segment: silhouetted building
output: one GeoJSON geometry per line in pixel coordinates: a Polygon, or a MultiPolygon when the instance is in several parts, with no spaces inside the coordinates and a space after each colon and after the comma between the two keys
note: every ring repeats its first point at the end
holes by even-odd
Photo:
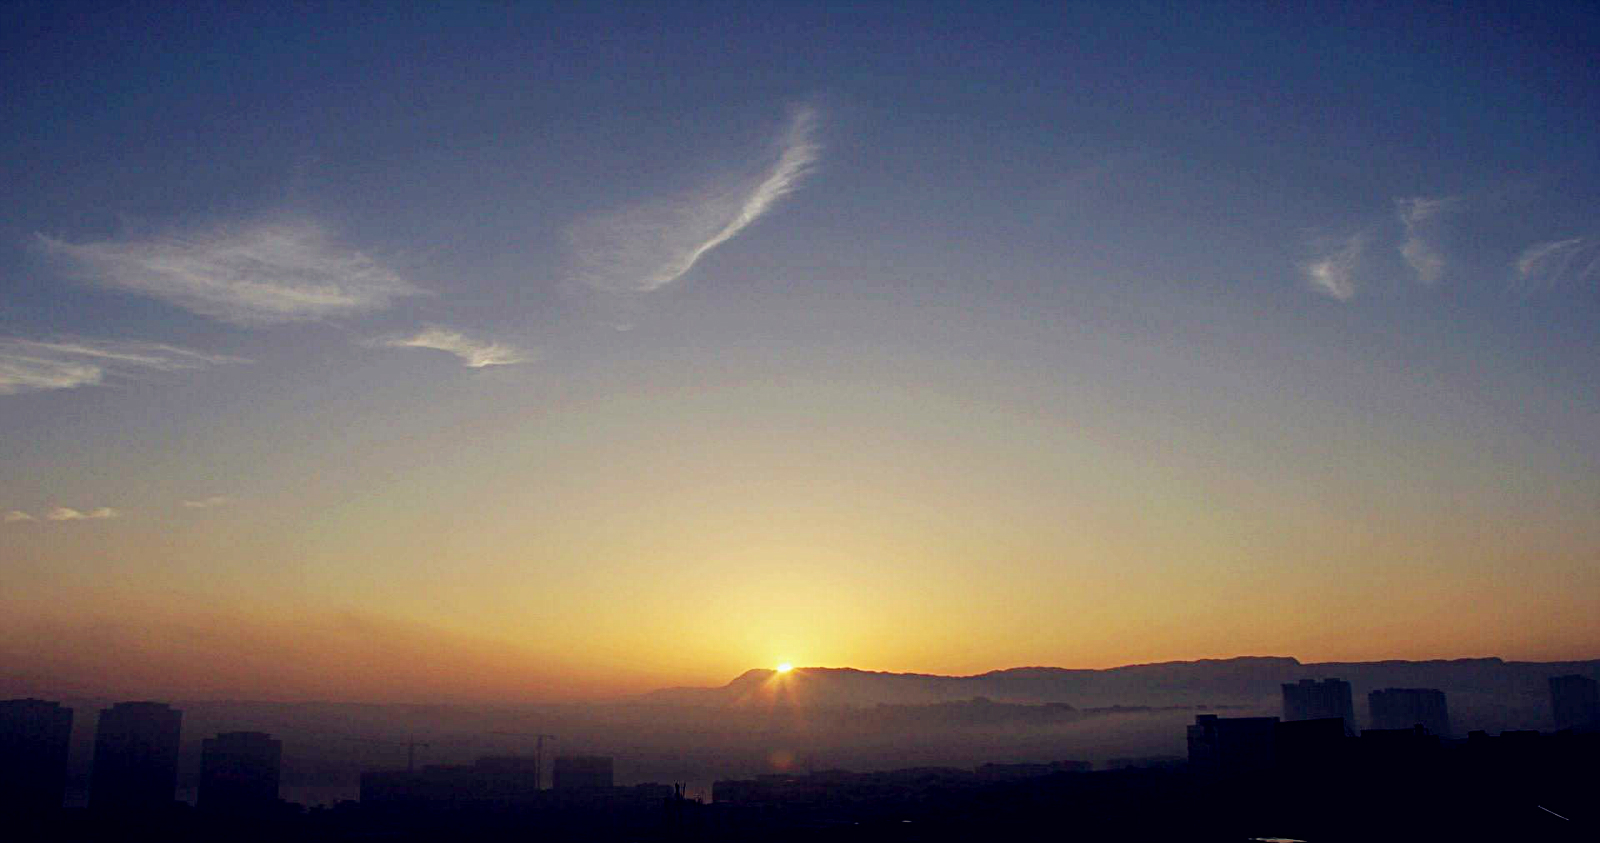
{"type": "Polygon", "coordinates": [[[1282,722],[1276,725],[1274,739],[1275,761],[1280,772],[1309,779],[1323,779],[1345,761],[1345,750],[1350,740],[1345,719],[1340,716],[1316,719],[1282,722]]]}
{"type": "Polygon", "coordinates": [[[553,770],[553,789],[558,790],[567,790],[597,788],[609,788],[613,786],[613,758],[604,756],[560,756],[555,759],[553,770]]]}
{"type": "Polygon", "coordinates": [[[989,781],[1016,781],[1042,777],[1062,773],[1084,773],[1092,771],[1092,762],[1074,760],[1044,763],[1001,764],[987,763],[977,767],[975,773],[980,780],[989,781]]]}
{"type": "Polygon", "coordinates": [[[539,790],[536,760],[530,757],[484,757],[469,765],[428,765],[416,771],[366,772],[361,775],[361,805],[382,815],[412,819],[451,817],[454,835],[442,839],[470,838],[461,829],[473,825],[473,817],[516,825],[537,813],[541,825],[590,826],[595,839],[613,839],[602,831],[607,823],[627,825],[647,816],[658,818],[675,792],[671,786],[649,783],[626,787],[610,786],[611,758],[558,759],[557,787],[554,791],[539,790]]]}
{"type": "Polygon", "coordinates": [[[1423,726],[1429,733],[1439,737],[1449,737],[1450,729],[1445,694],[1437,689],[1412,689],[1390,688],[1369,693],[1371,728],[1375,730],[1408,730],[1417,725],[1423,726]]]}
{"type": "Polygon", "coordinates": [[[20,699],[0,702],[0,817],[47,814],[61,808],[64,795],[73,711],[57,703],[34,699],[20,699]]]}
{"type": "Polygon", "coordinates": [[[1160,769],[1176,769],[1184,766],[1188,763],[1186,757],[1171,755],[1125,757],[1108,759],[1103,767],[1108,771],[1127,770],[1160,769]]]}
{"type": "Polygon", "coordinates": [[[713,782],[712,804],[761,808],[783,807],[904,804],[930,792],[939,792],[947,796],[983,785],[994,787],[1014,786],[1019,781],[1038,781],[1039,777],[984,779],[982,766],[977,771],[958,768],[924,767],[866,773],[855,773],[837,769],[821,771],[802,776],[779,774],[762,775],[750,780],[722,780],[713,782]]]}
{"type": "Polygon", "coordinates": [[[169,807],[174,800],[177,772],[182,713],[160,702],[126,702],[101,711],[96,737],[89,807],[101,811],[140,811],[169,807]]]}
{"type": "Polygon", "coordinates": [[[1562,740],[1566,735],[1548,738],[1533,730],[1505,730],[1495,737],[1482,730],[1468,732],[1467,740],[1456,745],[1463,774],[1486,780],[1516,776],[1535,776],[1554,767],[1562,767],[1558,758],[1552,756],[1549,750],[1558,750],[1567,743],[1562,740]]]}
{"type": "Polygon", "coordinates": [[[417,771],[368,772],[361,775],[361,800],[363,804],[382,806],[437,807],[466,807],[491,804],[527,804],[538,798],[538,762],[532,757],[482,757],[471,765],[428,765],[417,771]]]}
{"type": "Polygon", "coordinates": [[[1371,773],[1375,774],[1379,771],[1414,770],[1417,760],[1437,754],[1442,745],[1441,738],[1419,723],[1407,728],[1362,730],[1359,743],[1362,762],[1371,773]]]}
{"type": "Polygon", "coordinates": [[[1203,774],[1231,776],[1264,773],[1271,770],[1275,762],[1275,733],[1280,718],[1272,717],[1223,718],[1215,715],[1197,715],[1195,724],[1186,727],[1190,767],[1203,774]]]}
{"type": "Polygon", "coordinates": [[[359,783],[359,800],[361,805],[368,808],[389,808],[399,806],[406,806],[423,798],[426,791],[426,774],[429,768],[425,766],[420,773],[402,770],[365,771],[361,773],[359,783]]]}
{"type": "Polygon", "coordinates": [[[1288,721],[1301,721],[1334,718],[1342,718],[1349,729],[1354,730],[1355,724],[1351,685],[1340,679],[1329,678],[1319,681],[1304,678],[1296,683],[1282,684],[1283,708],[1283,720],[1288,721]]]}
{"type": "Polygon", "coordinates": [[[482,778],[490,798],[511,800],[531,798],[537,795],[539,788],[539,758],[532,756],[493,756],[480,758],[475,762],[474,768],[482,778]]]}
{"type": "Polygon", "coordinates": [[[273,808],[278,800],[282,744],[266,733],[254,732],[223,733],[202,742],[202,749],[198,806],[201,810],[235,815],[263,813],[273,808]]]}
{"type": "Polygon", "coordinates": [[[1600,683],[1587,677],[1577,674],[1549,678],[1552,709],[1557,729],[1600,730],[1600,683]]]}

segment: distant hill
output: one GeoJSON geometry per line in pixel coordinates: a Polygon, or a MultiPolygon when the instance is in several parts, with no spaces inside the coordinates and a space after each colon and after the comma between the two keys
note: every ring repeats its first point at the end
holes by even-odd
{"type": "Polygon", "coordinates": [[[1508,662],[1498,658],[1332,663],[1303,663],[1291,657],[1242,657],[1229,659],[1135,665],[1099,670],[1029,667],[1002,670],[971,676],[883,673],[844,668],[797,668],[786,674],[760,669],[750,670],[720,688],[666,688],[640,698],[650,704],[731,707],[758,705],[844,706],[923,705],[981,698],[1007,703],[1032,704],[1062,703],[1076,707],[1230,705],[1275,712],[1281,699],[1280,684],[1306,678],[1338,677],[1352,683],[1358,717],[1366,712],[1365,696],[1369,691],[1389,687],[1425,687],[1445,690],[1452,709],[1492,724],[1501,717],[1526,723],[1548,713],[1548,677],[1576,672],[1600,679],[1600,660],[1572,662],[1508,662]]]}

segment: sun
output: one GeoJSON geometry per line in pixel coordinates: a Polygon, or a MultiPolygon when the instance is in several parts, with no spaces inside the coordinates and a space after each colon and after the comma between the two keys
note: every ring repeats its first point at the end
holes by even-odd
{"type": "Polygon", "coordinates": [[[789,662],[782,662],[777,665],[776,669],[778,673],[788,673],[793,669],[793,665],[789,662]]]}

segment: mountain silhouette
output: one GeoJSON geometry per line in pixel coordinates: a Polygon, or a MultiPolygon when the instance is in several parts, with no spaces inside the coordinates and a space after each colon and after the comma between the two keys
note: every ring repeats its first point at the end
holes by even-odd
{"type": "Polygon", "coordinates": [[[1510,662],[1497,658],[1443,660],[1303,663],[1293,657],[1241,657],[1237,658],[1133,665],[1104,669],[1021,667],[968,676],[878,672],[844,668],[797,667],[784,675],[768,669],[750,669],[722,687],[685,687],[661,689],[639,699],[650,704],[725,707],[764,705],[832,706],[927,705],[980,698],[1012,704],[1064,704],[1080,708],[1119,706],[1251,706],[1270,711],[1279,705],[1281,684],[1307,678],[1338,677],[1350,682],[1359,700],[1369,691],[1389,687],[1429,687],[1445,691],[1453,707],[1537,711],[1548,708],[1548,677],[1574,673],[1600,678],[1600,660],[1565,662],[1510,662]]]}

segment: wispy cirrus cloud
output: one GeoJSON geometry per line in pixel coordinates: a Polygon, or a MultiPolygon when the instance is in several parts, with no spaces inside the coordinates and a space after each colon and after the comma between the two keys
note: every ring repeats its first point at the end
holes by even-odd
{"type": "Polygon", "coordinates": [[[1400,248],[1401,255],[1423,283],[1433,283],[1441,278],[1447,266],[1447,260],[1437,241],[1443,217],[1461,207],[1462,201],[1459,197],[1415,198],[1396,199],[1396,209],[1404,230],[1405,238],[1400,248]]]}
{"type": "Polygon", "coordinates": [[[458,356],[468,368],[480,368],[521,363],[528,359],[528,353],[520,348],[504,343],[474,339],[458,331],[436,327],[428,327],[411,336],[381,338],[368,341],[369,345],[394,348],[416,348],[442,351],[458,356]]]}
{"type": "Polygon", "coordinates": [[[59,506],[50,510],[45,516],[47,520],[55,522],[86,520],[101,520],[114,519],[121,516],[121,512],[111,507],[100,507],[86,511],[82,511],[72,508],[59,506]]]}
{"type": "Polygon", "coordinates": [[[1600,237],[1578,237],[1535,244],[1526,248],[1515,262],[1517,277],[1528,290],[1545,289],[1559,285],[1600,280],[1600,237]]]}
{"type": "Polygon", "coordinates": [[[326,228],[311,221],[224,226],[147,239],[74,243],[40,234],[36,236],[44,252],[68,262],[85,280],[163,300],[198,314],[242,326],[311,321],[384,309],[394,298],[424,293],[368,254],[338,245],[326,228]]]}
{"type": "Polygon", "coordinates": [[[210,354],[161,343],[75,339],[45,341],[14,338],[0,338],[0,395],[98,385],[111,376],[133,376],[140,373],[194,370],[222,364],[250,362],[241,358],[210,354]]]}
{"type": "Polygon", "coordinates": [[[579,223],[568,230],[579,280],[593,288],[615,292],[650,292],[682,278],[707,252],[728,241],[766,213],[782,198],[795,190],[820,157],[820,146],[814,138],[819,114],[812,106],[796,106],[777,143],[777,158],[760,176],[727,191],[708,190],[673,200],[641,204],[579,223]]]}
{"type": "Polygon", "coordinates": [[[1356,234],[1343,241],[1337,247],[1325,251],[1319,256],[1303,264],[1301,268],[1308,285],[1314,291],[1342,302],[1350,301],[1357,293],[1356,268],[1365,250],[1365,235],[1356,234]]]}
{"type": "Polygon", "coordinates": [[[180,503],[184,508],[193,509],[208,509],[227,505],[233,502],[233,497],[226,495],[214,495],[195,499],[185,499],[180,503]]]}
{"type": "Polygon", "coordinates": [[[26,512],[18,510],[12,510],[4,513],[3,517],[0,518],[5,523],[14,523],[31,522],[38,521],[35,517],[26,512]]]}

